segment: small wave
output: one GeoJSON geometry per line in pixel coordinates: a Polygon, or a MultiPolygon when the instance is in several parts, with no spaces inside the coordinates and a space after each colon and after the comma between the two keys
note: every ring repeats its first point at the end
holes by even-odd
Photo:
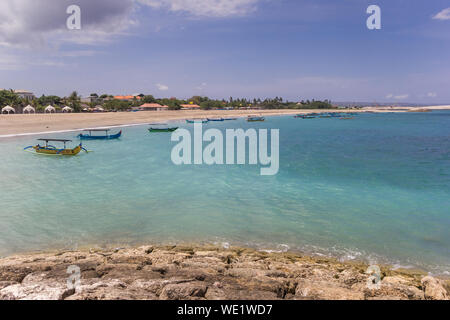
{"type": "Polygon", "coordinates": [[[334,258],[341,262],[358,261],[371,265],[384,265],[391,266],[393,270],[404,269],[414,269],[423,270],[434,276],[450,275],[449,266],[441,265],[426,264],[412,259],[402,260],[371,253],[355,248],[349,248],[334,246],[327,248],[314,245],[275,244],[247,241],[243,242],[237,241],[232,241],[228,239],[216,240],[212,243],[222,246],[226,243],[230,247],[232,246],[253,248],[262,252],[275,253],[295,252],[312,256],[334,258]]]}
{"type": "Polygon", "coordinates": [[[285,244],[280,244],[278,245],[277,245],[276,249],[260,249],[260,251],[270,253],[284,253],[289,251],[290,250],[290,246],[285,244]]]}

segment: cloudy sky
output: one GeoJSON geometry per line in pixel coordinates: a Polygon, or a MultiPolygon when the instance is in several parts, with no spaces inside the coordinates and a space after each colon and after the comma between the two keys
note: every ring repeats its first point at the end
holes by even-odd
{"type": "Polygon", "coordinates": [[[29,89],[38,95],[47,94],[67,95],[75,89],[84,96],[93,93],[127,94],[140,93],[184,98],[194,95],[205,95],[216,98],[241,97],[267,97],[282,96],[289,99],[329,98],[335,101],[353,101],[450,103],[450,4],[448,0],[338,0],[52,0],[0,0],[0,88],[29,89]],[[368,30],[366,8],[372,4],[380,5],[382,15],[382,30],[368,30]],[[81,30],[67,30],[67,7],[75,4],[81,8],[81,30]]]}

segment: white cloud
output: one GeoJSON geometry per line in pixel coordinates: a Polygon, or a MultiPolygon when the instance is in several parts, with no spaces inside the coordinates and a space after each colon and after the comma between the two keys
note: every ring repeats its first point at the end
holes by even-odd
{"type": "Polygon", "coordinates": [[[67,30],[66,21],[69,16],[66,12],[68,6],[73,4],[74,0],[38,0],[1,0],[0,5],[0,45],[11,47],[44,47],[50,44],[55,45],[63,41],[82,43],[93,43],[106,40],[122,32],[134,23],[131,14],[134,9],[134,0],[79,0],[75,3],[81,7],[82,30],[67,30]]]}
{"type": "Polygon", "coordinates": [[[65,67],[69,65],[57,57],[45,57],[38,54],[34,55],[33,59],[26,59],[15,51],[10,52],[12,53],[0,53],[0,70],[24,70],[30,67],[65,67]]]}
{"type": "Polygon", "coordinates": [[[441,11],[434,16],[433,15],[433,19],[438,20],[450,20],[450,8],[446,8],[441,11]]]}
{"type": "Polygon", "coordinates": [[[157,88],[161,91],[165,91],[169,90],[169,87],[166,85],[160,84],[156,84],[157,88]]]}
{"type": "Polygon", "coordinates": [[[196,88],[196,89],[201,90],[205,89],[207,85],[207,83],[202,83],[197,87],[196,88]]]}
{"type": "Polygon", "coordinates": [[[256,10],[256,5],[261,0],[138,0],[139,3],[155,8],[169,10],[173,12],[184,12],[194,16],[215,17],[220,17],[241,16],[246,15],[256,10]]]}
{"type": "Polygon", "coordinates": [[[388,99],[403,100],[408,98],[410,96],[407,94],[396,95],[392,94],[389,94],[385,97],[388,99]]]}
{"type": "Polygon", "coordinates": [[[94,0],[80,0],[74,1],[81,9],[81,30],[67,30],[66,22],[69,15],[65,12],[68,6],[74,4],[73,0],[0,0],[0,47],[25,48],[44,48],[49,47],[58,48],[60,44],[66,43],[87,44],[91,45],[106,42],[124,33],[132,27],[138,24],[136,13],[140,5],[149,6],[156,9],[184,13],[190,16],[201,17],[225,17],[242,16],[256,10],[256,4],[262,0],[94,0]]]}
{"type": "Polygon", "coordinates": [[[89,50],[77,50],[73,51],[65,51],[57,52],[55,55],[63,57],[69,57],[73,58],[80,57],[89,57],[94,56],[94,55],[99,53],[99,51],[89,50]]]}
{"type": "Polygon", "coordinates": [[[437,94],[434,92],[429,92],[428,94],[427,92],[427,97],[429,97],[433,98],[437,97],[437,94]]]}
{"type": "MultiPolygon", "coordinates": [[[[0,70],[23,70],[29,67],[46,66],[62,67],[67,65],[67,58],[89,57],[102,52],[85,47],[95,45],[107,43],[125,34],[134,26],[138,25],[137,17],[140,6],[145,5],[162,11],[179,12],[191,16],[204,18],[215,17],[228,17],[241,16],[251,12],[256,9],[256,5],[260,0],[94,0],[0,0],[0,70]],[[68,30],[66,22],[70,15],[66,13],[68,6],[77,4],[81,9],[81,30],[68,30]],[[48,56],[47,58],[40,58],[41,54],[48,56]],[[69,50],[67,43],[72,45],[69,50]],[[53,52],[48,57],[49,51],[53,52]]],[[[158,84],[158,89],[162,91],[170,90],[166,85],[158,84]]]]}
{"type": "Polygon", "coordinates": [[[23,66],[17,56],[8,54],[1,53],[0,56],[0,70],[18,70],[23,69],[23,66]]]}

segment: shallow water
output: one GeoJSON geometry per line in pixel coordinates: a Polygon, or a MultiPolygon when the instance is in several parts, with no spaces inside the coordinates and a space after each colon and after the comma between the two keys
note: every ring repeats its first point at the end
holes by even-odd
{"type": "MultiPolygon", "coordinates": [[[[358,115],[354,120],[322,119],[303,120],[285,116],[268,118],[264,123],[248,123],[243,120],[207,124],[204,128],[280,128],[280,170],[277,176],[260,176],[259,166],[175,166],[169,157],[174,144],[168,133],[150,134],[145,126],[124,128],[124,136],[118,141],[86,141],[84,145],[95,152],[70,158],[42,156],[24,152],[23,147],[34,143],[35,137],[0,139],[0,255],[59,247],[74,247],[85,244],[131,243],[149,241],[161,242],[204,241],[254,246],[262,249],[281,250],[289,249],[336,256],[346,259],[362,259],[374,263],[385,263],[422,268],[438,274],[449,273],[450,267],[450,111],[438,111],[430,113],[371,114],[358,115]]],[[[51,137],[73,139],[76,144],[76,133],[60,133],[51,137]]],[[[177,123],[181,127],[192,129],[192,125],[177,123]]]]}

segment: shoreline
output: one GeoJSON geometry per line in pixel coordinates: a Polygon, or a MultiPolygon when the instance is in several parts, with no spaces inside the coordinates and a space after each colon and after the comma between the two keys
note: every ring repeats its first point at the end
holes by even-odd
{"type": "Polygon", "coordinates": [[[152,111],[107,113],[39,114],[22,114],[0,115],[0,138],[7,138],[45,134],[59,133],[81,131],[87,128],[113,128],[143,125],[149,124],[153,122],[172,121],[182,121],[187,119],[215,117],[234,117],[241,118],[256,114],[264,116],[277,116],[301,114],[335,112],[380,113],[420,112],[424,109],[429,110],[449,110],[450,106],[437,106],[435,107],[401,107],[395,108],[371,107],[360,110],[343,110],[333,109],[329,110],[321,109],[284,109],[262,110],[224,110],[194,111],[190,110],[170,111],[152,111]]]}
{"type": "Polygon", "coordinates": [[[436,265],[422,265],[418,263],[403,263],[393,258],[376,255],[376,259],[373,254],[357,254],[360,252],[354,250],[350,251],[344,248],[339,252],[335,250],[332,251],[326,248],[316,247],[312,249],[307,246],[303,247],[299,246],[292,246],[285,244],[252,244],[244,242],[229,242],[226,240],[221,241],[207,240],[199,240],[161,241],[148,239],[120,242],[85,242],[71,247],[62,245],[48,246],[31,249],[24,249],[7,252],[0,255],[0,261],[13,256],[29,256],[59,252],[73,252],[91,250],[110,251],[118,248],[125,249],[129,249],[144,246],[149,243],[158,247],[174,247],[179,246],[202,247],[214,247],[222,249],[237,248],[241,248],[267,254],[290,254],[308,257],[314,259],[329,259],[343,264],[378,265],[394,271],[398,270],[410,273],[417,273],[424,274],[441,279],[446,279],[450,281],[450,274],[448,270],[436,265]]]}
{"type": "Polygon", "coordinates": [[[249,111],[149,111],[133,112],[101,113],[46,114],[36,114],[26,115],[22,114],[0,115],[0,138],[8,138],[12,137],[36,135],[51,133],[59,133],[81,131],[88,128],[113,128],[145,125],[156,122],[173,121],[183,121],[187,119],[214,117],[232,117],[243,118],[253,114],[260,114],[264,116],[272,116],[293,115],[301,112],[293,110],[251,110],[249,111]]]}
{"type": "Polygon", "coordinates": [[[387,266],[379,266],[381,281],[377,287],[367,286],[370,275],[367,271],[370,265],[359,262],[341,262],[332,258],[310,256],[292,252],[272,253],[239,247],[225,248],[207,244],[197,245],[180,244],[160,246],[149,245],[110,249],[87,248],[78,250],[56,251],[16,255],[0,259],[0,299],[139,299],[162,300],[244,300],[248,299],[261,300],[281,299],[286,300],[335,300],[339,299],[360,300],[442,300],[450,298],[450,280],[432,277],[419,270],[394,270],[387,266]],[[67,288],[67,269],[71,265],[79,268],[81,276],[80,285],[74,290],[67,288]]]}

